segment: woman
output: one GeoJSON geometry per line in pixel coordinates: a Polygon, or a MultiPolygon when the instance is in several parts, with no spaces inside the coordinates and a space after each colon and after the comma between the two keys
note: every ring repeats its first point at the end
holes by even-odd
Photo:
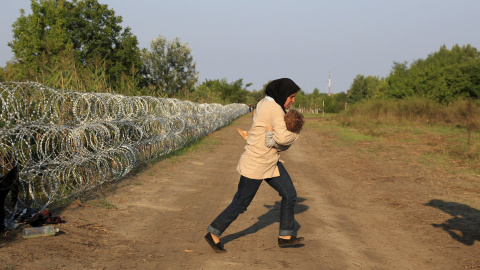
{"type": "Polygon", "coordinates": [[[219,237],[236,218],[248,208],[263,179],[282,196],[280,215],[280,227],[278,241],[280,247],[298,245],[303,241],[303,237],[296,238],[294,228],[294,210],[297,196],[295,188],[291,179],[284,167],[279,161],[279,152],[274,148],[270,148],[265,145],[265,132],[273,127],[273,138],[280,145],[292,145],[299,135],[287,130],[284,119],[286,111],[295,101],[295,96],[300,89],[291,79],[283,78],[269,82],[265,91],[266,97],[258,103],[252,126],[248,133],[247,144],[238,164],[237,169],[241,176],[236,193],[230,205],[210,224],[205,238],[216,253],[226,252],[220,242],[219,237]]]}

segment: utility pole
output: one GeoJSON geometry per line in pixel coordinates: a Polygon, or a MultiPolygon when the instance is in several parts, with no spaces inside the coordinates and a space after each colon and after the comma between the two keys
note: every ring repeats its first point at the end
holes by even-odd
{"type": "Polygon", "coordinates": [[[328,96],[331,96],[331,72],[329,72],[328,88],[328,96]]]}

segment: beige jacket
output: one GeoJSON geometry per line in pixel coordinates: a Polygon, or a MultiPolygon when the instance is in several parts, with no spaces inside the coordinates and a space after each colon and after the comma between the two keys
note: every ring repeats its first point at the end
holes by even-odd
{"type": "Polygon", "coordinates": [[[265,143],[267,126],[273,126],[274,131],[273,138],[278,144],[285,145],[292,145],[298,137],[298,135],[287,130],[284,120],[285,113],[282,109],[276,102],[263,99],[257,105],[256,112],[254,117],[252,126],[248,133],[247,140],[247,144],[238,164],[237,171],[242,175],[248,178],[260,180],[280,176],[277,166],[280,156],[278,149],[267,147],[265,143]]]}

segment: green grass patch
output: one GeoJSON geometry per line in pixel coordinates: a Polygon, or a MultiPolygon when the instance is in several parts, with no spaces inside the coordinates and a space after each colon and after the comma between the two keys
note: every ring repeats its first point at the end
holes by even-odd
{"type": "Polygon", "coordinates": [[[153,158],[135,167],[128,175],[134,175],[142,171],[149,165],[154,164],[160,161],[165,160],[170,160],[174,164],[183,160],[186,155],[197,152],[202,151],[207,151],[211,150],[214,145],[218,145],[220,143],[217,139],[210,136],[204,136],[188,143],[180,149],[171,152],[165,155],[155,158],[153,158]]]}
{"type": "Polygon", "coordinates": [[[413,137],[409,137],[411,138],[398,139],[399,142],[410,143],[420,143],[422,142],[421,139],[413,137]]]}
{"type": "Polygon", "coordinates": [[[321,130],[329,133],[334,136],[338,137],[342,143],[351,142],[374,141],[379,138],[366,134],[364,134],[353,128],[344,126],[339,123],[332,117],[320,117],[317,115],[307,115],[304,127],[304,129],[312,129],[321,130]]]}
{"type": "Polygon", "coordinates": [[[306,113],[304,114],[303,114],[305,118],[325,118],[337,116],[337,114],[329,113],[325,113],[324,115],[322,114],[316,114],[306,113]]]}
{"type": "Polygon", "coordinates": [[[441,155],[434,153],[425,153],[421,156],[423,156],[424,163],[422,163],[426,165],[434,163],[438,165],[442,165],[442,167],[449,162],[447,157],[443,156],[445,155],[441,155]]]}
{"type": "Polygon", "coordinates": [[[343,128],[333,133],[335,135],[343,141],[348,142],[352,142],[371,141],[375,141],[376,139],[375,137],[367,135],[360,133],[355,130],[347,128],[343,128]]]}
{"type": "MultiPolygon", "coordinates": [[[[478,174],[480,170],[478,166],[480,162],[480,133],[476,132],[467,133],[466,129],[453,126],[429,125],[423,125],[416,123],[384,124],[375,128],[376,133],[382,138],[407,144],[413,147],[417,145],[421,148],[428,147],[428,153],[423,155],[424,163],[440,167],[451,173],[457,172],[464,172],[478,174]]],[[[357,141],[363,140],[361,134],[365,134],[365,128],[359,128],[355,126],[352,128],[355,137],[350,138],[350,132],[341,132],[345,134],[338,137],[348,140],[357,141]]],[[[368,140],[368,136],[364,139],[368,140]]]]}
{"type": "Polygon", "coordinates": [[[106,198],[104,198],[100,200],[95,200],[89,201],[85,204],[97,207],[111,210],[113,209],[117,209],[117,207],[106,200],[106,198]]]}
{"type": "Polygon", "coordinates": [[[186,155],[202,151],[207,151],[211,150],[214,146],[219,144],[219,143],[218,139],[212,137],[206,136],[199,138],[189,143],[185,146],[184,147],[165,156],[166,159],[169,159],[174,163],[182,161],[186,155]]]}

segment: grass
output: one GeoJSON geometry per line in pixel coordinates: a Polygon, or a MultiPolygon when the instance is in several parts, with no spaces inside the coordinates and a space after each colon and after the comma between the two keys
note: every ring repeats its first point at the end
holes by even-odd
{"type": "Polygon", "coordinates": [[[98,202],[98,207],[99,207],[107,209],[117,209],[117,207],[106,200],[106,198],[104,198],[98,202]]]}
{"type": "Polygon", "coordinates": [[[343,143],[369,141],[374,141],[379,138],[366,134],[363,134],[354,129],[339,125],[332,117],[335,115],[329,115],[324,117],[320,115],[305,115],[305,129],[319,129],[327,131],[339,138],[343,143]]]}
{"type": "Polygon", "coordinates": [[[362,134],[351,129],[342,128],[337,132],[333,133],[343,141],[346,142],[352,141],[354,142],[367,141],[373,141],[377,140],[377,139],[371,136],[362,134]]]}
{"type": "Polygon", "coordinates": [[[425,165],[431,164],[435,164],[437,166],[443,167],[447,167],[448,162],[449,164],[449,159],[445,156],[444,155],[440,155],[433,153],[425,153],[421,156],[423,157],[422,163],[425,165]]]}
{"type": "Polygon", "coordinates": [[[88,201],[84,204],[97,207],[110,210],[117,209],[117,207],[109,202],[108,202],[106,198],[102,198],[104,199],[96,200],[94,200],[88,201]]]}
{"type": "Polygon", "coordinates": [[[214,145],[218,145],[218,140],[214,138],[206,136],[199,138],[189,143],[184,147],[165,156],[165,158],[168,158],[171,162],[175,164],[175,163],[183,161],[186,155],[202,151],[207,151],[211,149],[214,145]]]}
{"type": "MultiPolygon", "coordinates": [[[[128,175],[134,175],[144,170],[148,166],[156,163],[163,160],[169,160],[173,164],[177,163],[184,160],[185,156],[191,153],[202,151],[206,151],[210,150],[213,146],[218,144],[218,140],[212,137],[207,136],[203,136],[192,141],[181,148],[159,157],[150,159],[140,164],[133,169],[128,175]]],[[[135,185],[142,185],[139,183],[135,183],[135,185]]]]}
{"type": "Polygon", "coordinates": [[[442,168],[451,173],[462,172],[479,175],[480,169],[480,132],[472,132],[467,136],[466,128],[461,126],[443,125],[431,125],[414,122],[379,122],[375,120],[369,120],[364,117],[357,117],[353,120],[347,119],[342,115],[323,117],[320,115],[305,115],[306,123],[304,128],[311,129],[319,129],[329,133],[339,139],[339,143],[345,145],[349,145],[366,142],[371,144],[367,150],[369,152],[378,152],[383,142],[410,149],[410,151],[417,151],[422,152],[423,159],[423,163],[442,168]]]}

